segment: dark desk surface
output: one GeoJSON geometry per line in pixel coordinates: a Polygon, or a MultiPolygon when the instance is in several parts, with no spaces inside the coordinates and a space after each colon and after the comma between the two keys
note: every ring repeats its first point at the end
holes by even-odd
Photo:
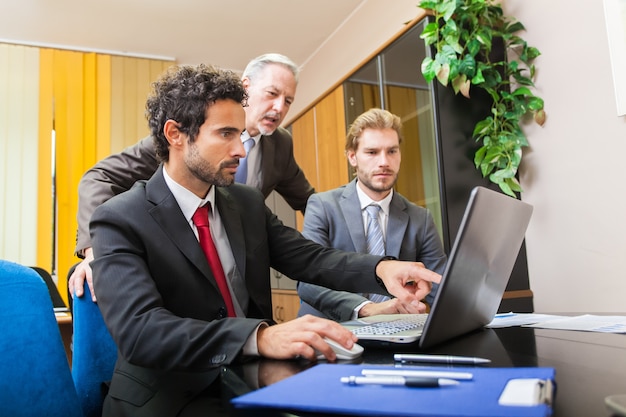
{"type": "MultiPolygon", "coordinates": [[[[613,394],[626,393],[626,335],[513,327],[498,329],[484,329],[430,349],[427,353],[462,355],[490,358],[492,367],[512,367],[533,366],[552,367],[556,369],[557,392],[553,409],[555,417],[592,417],[611,416],[604,404],[604,397],[613,394]]],[[[259,367],[264,375],[271,375],[273,379],[280,379],[290,373],[305,369],[312,365],[291,363],[287,367],[285,363],[262,360],[259,367]]],[[[393,364],[393,354],[412,351],[398,346],[393,349],[376,349],[368,346],[360,362],[374,364],[393,364]]]]}

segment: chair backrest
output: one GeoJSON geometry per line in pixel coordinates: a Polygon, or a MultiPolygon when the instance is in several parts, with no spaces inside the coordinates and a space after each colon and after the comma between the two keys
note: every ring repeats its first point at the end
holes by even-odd
{"type": "Polygon", "coordinates": [[[117,358],[117,348],[104,322],[97,304],[92,301],[87,283],[85,281],[84,296],[73,298],[73,337],[72,376],[85,417],[101,416],[104,397],[106,390],[104,384],[111,380],[115,363],[117,358]]]}
{"type": "Polygon", "coordinates": [[[56,321],[50,296],[46,285],[40,276],[31,268],[0,259],[0,327],[3,333],[0,342],[0,416],[24,417],[29,416],[77,417],[82,415],[58,325],[56,321]]]}
{"type": "Polygon", "coordinates": [[[39,274],[46,284],[50,294],[51,300],[52,298],[53,307],[58,308],[67,308],[67,306],[59,293],[58,288],[52,277],[48,271],[42,268],[38,267],[30,267],[34,270],[39,274]]]}

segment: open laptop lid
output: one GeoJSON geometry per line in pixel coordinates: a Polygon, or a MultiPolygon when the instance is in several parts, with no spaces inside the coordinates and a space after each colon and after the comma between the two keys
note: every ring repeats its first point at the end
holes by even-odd
{"type": "MultiPolygon", "coordinates": [[[[377,341],[387,343],[407,343],[419,339],[419,348],[426,348],[482,327],[491,321],[497,310],[509,279],[523,240],[532,212],[532,206],[521,201],[483,187],[475,187],[472,191],[434,301],[423,328],[407,330],[395,335],[367,337],[367,344],[377,341]]],[[[393,320],[404,315],[382,315],[364,318],[358,326],[356,321],[342,323],[349,329],[362,326],[366,323],[393,320]]]]}
{"type": "Polygon", "coordinates": [[[492,320],[499,306],[521,247],[533,210],[532,206],[519,200],[483,187],[475,187],[472,191],[444,272],[443,277],[424,328],[419,344],[422,349],[482,327],[492,320]]]}

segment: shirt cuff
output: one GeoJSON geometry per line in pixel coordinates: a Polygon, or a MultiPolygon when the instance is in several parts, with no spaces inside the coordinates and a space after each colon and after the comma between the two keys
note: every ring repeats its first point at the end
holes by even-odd
{"type": "Polygon", "coordinates": [[[261,322],[250,335],[247,340],[243,347],[242,351],[243,355],[250,356],[260,356],[259,351],[258,353],[257,336],[258,331],[262,326],[266,328],[269,324],[265,322],[261,322]]]}
{"type": "Polygon", "coordinates": [[[372,303],[372,301],[368,300],[366,300],[364,301],[356,307],[354,309],[351,318],[351,320],[355,320],[359,318],[359,313],[362,308],[367,304],[372,303]]]}

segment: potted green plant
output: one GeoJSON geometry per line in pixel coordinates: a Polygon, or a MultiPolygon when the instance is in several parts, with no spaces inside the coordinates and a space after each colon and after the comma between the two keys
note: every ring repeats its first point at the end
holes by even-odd
{"type": "Polygon", "coordinates": [[[522,191],[516,176],[522,157],[522,148],[529,145],[519,123],[531,115],[540,126],[545,122],[544,101],[533,93],[535,70],[533,60],[541,54],[538,49],[530,46],[517,33],[525,28],[521,23],[504,15],[501,5],[493,0],[422,0],[418,6],[430,11],[434,18],[425,27],[421,35],[428,46],[433,45],[436,56],[424,58],[421,69],[426,81],[438,80],[443,86],[451,86],[456,94],[460,93],[470,100],[472,88],[483,88],[493,99],[490,115],[476,124],[472,137],[482,144],[475,154],[474,161],[476,167],[505,193],[515,197],[515,192],[522,191]],[[492,47],[497,41],[504,44],[504,58],[494,58],[492,47]]]}

